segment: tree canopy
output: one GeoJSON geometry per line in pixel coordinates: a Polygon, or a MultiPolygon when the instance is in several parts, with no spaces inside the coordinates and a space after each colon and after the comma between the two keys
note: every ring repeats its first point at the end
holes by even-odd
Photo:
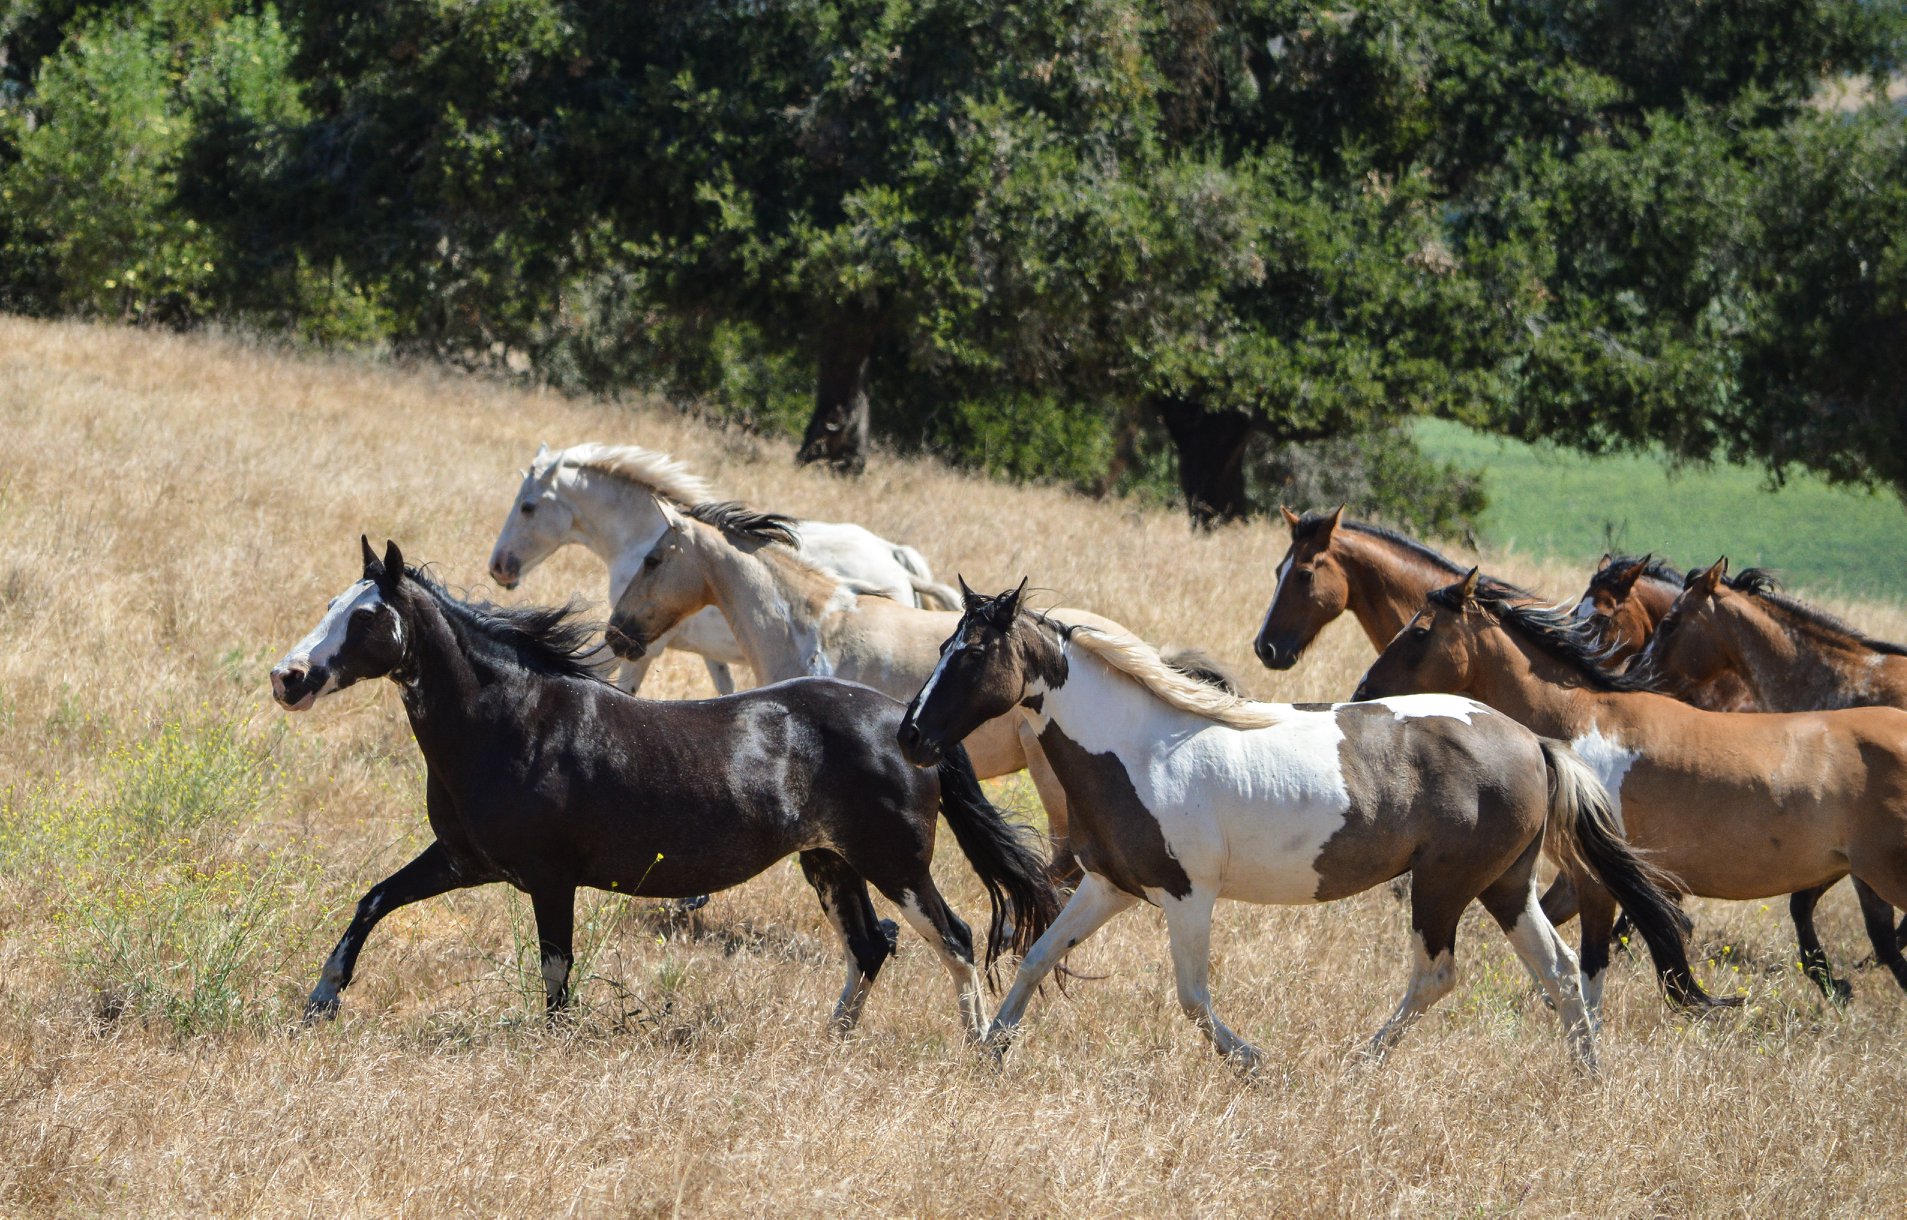
{"type": "Polygon", "coordinates": [[[19,0],[0,21],[0,305],[174,324],[231,319],[327,342],[376,342],[605,392],[636,387],[801,436],[803,457],[859,470],[873,433],[1011,475],[1057,477],[1094,489],[1175,483],[1198,521],[1263,509],[1310,461],[1361,467],[1359,507],[1446,529],[1475,505],[1474,487],[1414,455],[1406,423],[1422,413],[1595,450],[1657,447],[1679,461],[1733,460],[1907,492],[1907,120],[1886,93],[1907,42],[1900,1],[1503,0],[1453,4],[1091,0],[799,0],[598,5],[547,0],[394,0],[390,3],[19,0]]]}

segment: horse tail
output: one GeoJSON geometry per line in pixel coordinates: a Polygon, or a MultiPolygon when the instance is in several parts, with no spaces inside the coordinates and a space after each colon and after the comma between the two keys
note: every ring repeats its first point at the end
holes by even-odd
{"type": "Polygon", "coordinates": [[[1640,932],[1649,949],[1661,983],[1671,1001],[1689,1009],[1739,1005],[1739,999],[1710,997],[1695,978],[1687,954],[1687,937],[1693,925],[1671,895],[1682,888],[1672,875],[1645,860],[1623,837],[1616,807],[1607,789],[1567,743],[1546,737],[1540,740],[1548,774],[1552,854],[1566,871],[1587,872],[1612,893],[1640,932]]]}
{"type": "Polygon", "coordinates": [[[1013,823],[986,798],[964,746],[955,743],[946,750],[938,767],[942,813],[962,851],[985,887],[992,907],[984,963],[990,984],[995,984],[994,963],[1004,949],[1023,957],[1056,917],[1060,907],[1059,894],[1048,878],[1047,866],[1036,846],[1039,836],[1029,828],[1013,823]]]}
{"type": "Polygon", "coordinates": [[[922,554],[913,547],[903,544],[891,544],[891,554],[895,561],[909,576],[909,583],[914,593],[916,604],[921,608],[939,610],[960,610],[964,603],[956,590],[935,580],[930,567],[922,554]]]}

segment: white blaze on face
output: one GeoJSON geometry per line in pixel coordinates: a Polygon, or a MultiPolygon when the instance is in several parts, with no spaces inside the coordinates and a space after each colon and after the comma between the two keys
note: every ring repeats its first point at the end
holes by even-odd
{"type": "Polygon", "coordinates": [[[336,690],[337,676],[333,666],[346,638],[351,617],[356,610],[384,604],[378,586],[370,580],[361,580],[333,599],[319,623],[274,666],[274,671],[295,667],[308,671],[323,669],[327,671],[324,683],[318,690],[309,693],[294,706],[294,710],[306,709],[319,698],[336,690]]]}

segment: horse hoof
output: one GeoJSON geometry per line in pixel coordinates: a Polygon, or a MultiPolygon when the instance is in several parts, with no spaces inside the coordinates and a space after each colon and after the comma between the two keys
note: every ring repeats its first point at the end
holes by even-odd
{"type": "Polygon", "coordinates": [[[314,996],[308,1002],[301,1021],[302,1026],[308,1028],[335,1020],[340,1010],[340,1000],[334,995],[325,997],[314,996]]]}
{"type": "Polygon", "coordinates": [[[675,901],[674,908],[677,914],[688,914],[699,910],[707,906],[710,900],[709,894],[690,897],[680,898],[675,901]]]}

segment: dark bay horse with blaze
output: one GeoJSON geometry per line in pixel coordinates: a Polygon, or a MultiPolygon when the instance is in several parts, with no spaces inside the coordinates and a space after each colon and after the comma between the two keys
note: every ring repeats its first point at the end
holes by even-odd
{"type": "Polygon", "coordinates": [[[1426,545],[1397,532],[1368,523],[1344,520],[1342,506],[1330,513],[1307,512],[1301,516],[1281,507],[1292,541],[1276,568],[1276,586],[1253,647],[1262,664],[1277,671],[1291,668],[1324,627],[1348,610],[1355,618],[1376,651],[1381,651],[1416,612],[1429,592],[1462,577],[1466,569],[1426,545]]]}
{"type": "Polygon", "coordinates": [[[904,711],[899,703],[863,687],[819,678],[793,681],[699,703],[647,701],[625,694],[596,675],[588,628],[561,609],[503,608],[463,602],[404,562],[394,543],[380,559],[364,540],[362,577],[333,600],[315,629],[271,670],[275,698],[294,712],[359,681],[387,676],[396,683],[427,770],[427,814],[436,839],[416,859],[366,892],[309,1000],[306,1020],[334,1015],[370,929],[396,908],[458,888],[503,881],[529,894],[535,915],[548,1008],[555,1014],[568,1000],[575,890],[583,885],[638,896],[684,897],[738,885],[794,853],[842,944],[847,976],[832,1022],[843,1033],[854,1025],[882,964],[894,950],[894,926],[878,921],[867,891],[870,883],[899,908],[952,976],[967,1036],[979,1037],[985,1021],[971,934],[938,893],[929,871],[938,816],[944,816],[994,902],[986,965],[1004,948],[1030,945],[1059,906],[1029,839],[986,801],[963,752],[929,773],[911,767],[893,745],[904,711]]]}
{"type": "Polygon", "coordinates": [[[901,745],[916,762],[931,766],[973,729],[997,716],[1016,714],[1032,729],[1066,792],[1074,851],[1086,875],[1063,911],[1026,957],[989,1034],[1003,1048],[1038,984],[1066,953],[1118,913],[1143,900],[1161,907],[1167,923],[1180,1005],[1222,1054],[1249,1068],[1260,1053],[1218,1019],[1208,988],[1210,923],[1217,899],[1309,905],[1346,897],[1413,871],[1413,967],[1404,1000],[1369,1045],[1381,1056],[1414,1019],[1454,987],[1453,949],[1459,917],[1472,900],[1481,900],[1553,1001],[1578,1061],[1594,1067],[1594,1037],[1571,955],[1539,906],[1534,872],[1549,824],[1561,853],[1620,891],[1652,947],[1680,963],[1685,997],[1706,1000],[1687,969],[1679,912],[1617,835],[1607,796],[1575,754],[1471,700],[1437,696],[1352,705],[1278,705],[1249,702],[1197,684],[1166,666],[1155,651],[1129,636],[1111,636],[1021,610],[1022,589],[983,598],[963,589],[966,610],[902,723],[901,745]]]}
{"type": "MultiPolygon", "coordinates": [[[[1742,900],[1764,899],[1811,889],[1850,875],[1894,906],[1907,899],[1907,713],[1887,707],[1800,713],[1706,712],[1644,688],[1640,677],[1602,669],[1600,645],[1577,618],[1520,603],[1516,593],[1484,581],[1473,571],[1465,580],[1435,592],[1367,673],[1357,692],[1361,698],[1440,690],[1474,697],[1545,734],[1569,741],[1614,795],[1628,839],[1697,896],[1742,900]]],[[[1602,886],[1580,884],[1585,990],[1593,1005],[1600,993],[1616,903],[1602,886]]],[[[1882,936],[1872,919],[1867,926],[1878,956],[1907,988],[1907,970],[1889,920],[1882,936]]]]}

